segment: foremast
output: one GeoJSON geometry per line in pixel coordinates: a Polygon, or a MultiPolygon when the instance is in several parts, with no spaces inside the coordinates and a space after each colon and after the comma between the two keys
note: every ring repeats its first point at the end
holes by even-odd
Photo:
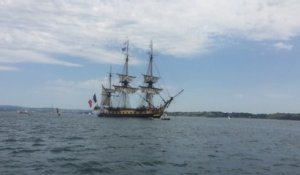
{"type": "Polygon", "coordinates": [[[144,100],[146,101],[148,109],[149,108],[155,108],[154,104],[153,103],[153,99],[154,95],[156,95],[160,93],[163,89],[158,88],[153,85],[158,81],[160,77],[156,76],[153,75],[153,44],[151,40],[150,45],[149,59],[148,68],[146,74],[142,75],[144,76],[144,86],[140,86],[140,90],[144,93],[144,100]]]}
{"type": "Polygon", "coordinates": [[[129,94],[135,93],[135,92],[139,89],[131,86],[130,87],[130,83],[137,77],[129,75],[128,67],[129,59],[129,40],[128,40],[124,43],[124,48],[123,46],[122,50],[125,55],[125,63],[123,68],[123,72],[122,74],[118,74],[119,78],[119,81],[120,85],[113,85],[116,91],[120,93],[120,98],[121,98],[119,102],[118,107],[124,108],[128,108],[130,107],[129,94]]]}

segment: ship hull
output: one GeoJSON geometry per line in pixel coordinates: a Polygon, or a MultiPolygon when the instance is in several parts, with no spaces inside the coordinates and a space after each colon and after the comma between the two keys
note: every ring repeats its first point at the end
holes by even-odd
{"type": "Polygon", "coordinates": [[[151,109],[143,109],[145,110],[137,109],[120,109],[116,108],[114,109],[103,109],[97,113],[97,116],[100,117],[112,117],[127,118],[131,117],[138,118],[160,118],[163,114],[164,110],[160,109],[162,108],[155,109],[157,108],[151,109]]]}

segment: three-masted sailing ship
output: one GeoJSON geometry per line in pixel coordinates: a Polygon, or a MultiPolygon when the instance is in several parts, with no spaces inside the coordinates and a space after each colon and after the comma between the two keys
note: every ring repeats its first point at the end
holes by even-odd
{"type": "Polygon", "coordinates": [[[124,43],[124,47],[122,50],[125,56],[125,62],[122,74],[117,74],[119,79],[119,85],[112,85],[112,73],[110,69],[108,83],[108,87],[102,86],[101,99],[101,103],[99,107],[98,105],[94,108],[94,112],[100,117],[133,117],[156,118],[160,118],[176,96],[183,92],[182,90],[174,96],[166,100],[162,98],[160,94],[163,89],[155,86],[158,81],[160,77],[154,75],[153,68],[153,45],[151,41],[150,47],[148,68],[146,74],[143,74],[143,78],[144,82],[142,86],[136,87],[131,86],[132,82],[136,77],[129,74],[128,68],[129,62],[129,42],[128,40],[124,43]],[[135,108],[130,107],[129,96],[138,92],[139,91],[143,94],[142,98],[143,104],[135,108]],[[155,107],[154,100],[154,95],[159,95],[162,100],[161,104],[155,107]],[[116,100],[114,104],[112,100],[116,100]]]}

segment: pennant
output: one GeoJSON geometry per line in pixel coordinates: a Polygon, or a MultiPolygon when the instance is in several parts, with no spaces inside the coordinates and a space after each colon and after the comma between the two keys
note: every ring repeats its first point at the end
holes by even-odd
{"type": "Polygon", "coordinates": [[[97,103],[96,93],[95,95],[94,93],[93,98],[94,103],[97,103]]]}
{"type": "Polygon", "coordinates": [[[91,99],[88,101],[88,102],[90,109],[92,107],[92,103],[93,103],[91,99]]]}
{"type": "Polygon", "coordinates": [[[128,41],[126,41],[123,43],[122,52],[125,52],[127,48],[128,44],[128,41]]]}

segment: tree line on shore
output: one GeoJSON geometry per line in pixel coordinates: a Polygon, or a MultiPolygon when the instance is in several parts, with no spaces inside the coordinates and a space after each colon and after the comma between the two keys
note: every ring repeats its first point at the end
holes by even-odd
{"type": "MultiPolygon", "coordinates": [[[[177,116],[198,117],[219,118],[249,118],[266,119],[270,119],[291,120],[300,120],[300,113],[282,113],[262,114],[257,114],[249,113],[235,112],[227,113],[229,112],[209,111],[211,112],[205,111],[203,112],[168,112],[166,113],[170,116],[177,116]]],[[[27,109],[30,111],[41,112],[49,112],[53,111],[53,108],[28,108],[17,106],[4,105],[0,105],[0,111],[15,111],[27,109]]],[[[65,113],[80,113],[80,114],[84,113],[88,114],[92,111],[90,110],[70,109],[60,109],[65,113]]]]}
{"type": "Polygon", "coordinates": [[[245,113],[233,112],[231,113],[214,111],[209,112],[206,111],[202,112],[168,112],[168,115],[173,116],[180,116],[199,117],[218,118],[248,118],[267,119],[271,119],[290,120],[300,120],[300,113],[281,113],[263,114],[259,114],[245,113]]]}

